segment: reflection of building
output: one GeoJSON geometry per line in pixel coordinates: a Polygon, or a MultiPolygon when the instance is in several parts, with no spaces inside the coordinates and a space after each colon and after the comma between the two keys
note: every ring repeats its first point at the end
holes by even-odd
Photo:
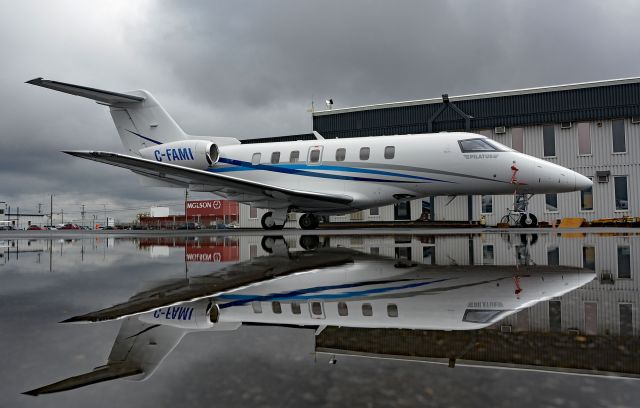
{"type": "Polygon", "coordinates": [[[40,226],[45,225],[46,221],[48,221],[48,215],[40,213],[8,213],[8,212],[4,214],[4,220],[9,222],[11,226],[15,229],[25,229],[32,225],[36,225],[40,226]]]}
{"type": "Polygon", "coordinates": [[[158,254],[164,254],[169,255],[168,249],[174,247],[185,247],[185,260],[188,262],[236,262],[240,260],[239,247],[239,243],[237,239],[226,237],[199,237],[196,239],[181,237],[150,237],[140,239],[139,244],[140,248],[150,248],[152,256],[164,256],[158,254]],[[159,250],[166,247],[165,251],[159,250]]]}

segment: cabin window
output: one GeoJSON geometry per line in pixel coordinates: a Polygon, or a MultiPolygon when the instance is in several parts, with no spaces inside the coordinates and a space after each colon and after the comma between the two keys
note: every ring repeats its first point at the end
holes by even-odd
{"type": "Polygon", "coordinates": [[[277,314],[281,314],[282,313],[282,309],[281,304],[279,301],[273,301],[272,304],[272,309],[273,313],[277,314]]]}
{"type": "Polygon", "coordinates": [[[319,302],[317,301],[313,301],[315,302],[311,302],[311,309],[312,315],[317,316],[322,316],[323,312],[322,311],[322,304],[319,302]]]}
{"type": "Polygon", "coordinates": [[[398,317],[398,308],[396,304],[388,304],[387,307],[387,313],[389,317],[398,317]]]}
{"type": "Polygon", "coordinates": [[[261,303],[257,301],[253,301],[251,304],[254,313],[258,314],[262,313],[262,307],[261,303]]]}
{"type": "Polygon", "coordinates": [[[373,315],[372,306],[370,303],[364,303],[362,306],[362,312],[363,316],[365,316],[369,317],[373,315]]]}
{"type": "Polygon", "coordinates": [[[480,138],[476,138],[474,139],[470,139],[462,140],[458,141],[460,148],[463,153],[486,152],[494,152],[499,150],[484,139],[480,138]]]}
{"type": "Polygon", "coordinates": [[[590,124],[587,122],[577,123],[578,135],[578,147],[579,155],[592,155],[591,146],[590,124]]]}
{"type": "Polygon", "coordinates": [[[617,247],[617,274],[618,278],[622,278],[631,279],[631,259],[630,246],[626,245],[622,245],[617,247]]]}
{"type": "Polygon", "coordinates": [[[290,162],[293,163],[299,162],[300,154],[300,152],[296,150],[290,153],[290,162]]]}
{"type": "Polygon", "coordinates": [[[271,163],[274,164],[278,164],[280,160],[280,152],[273,152],[271,156],[271,163]]]}
{"type": "Polygon", "coordinates": [[[628,201],[627,180],[627,176],[614,176],[615,201],[616,210],[628,210],[628,201]]]}
{"type": "Polygon", "coordinates": [[[291,305],[292,314],[299,315],[301,314],[301,308],[300,304],[296,302],[292,302],[291,305]]]}
{"type": "Polygon", "coordinates": [[[346,149],[344,148],[338,148],[336,151],[336,161],[344,161],[346,157],[346,149]]]}
{"type": "Polygon", "coordinates": [[[319,149],[312,149],[309,154],[309,162],[312,163],[318,163],[320,160],[320,156],[321,150],[319,149]]]}
{"type": "Polygon", "coordinates": [[[360,155],[359,153],[360,160],[368,160],[370,156],[370,148],[368,147],[362,147],[360,150],[360,155]]]}
{"type": "Polygon", "coordinates": [[[543,157],[552,157],[556,156],[555,135],[555,130],[553,125],[544,125],[543,128],[543,157]]]}
{"type": "Polygon", "coordinates": [[[393,159],[395,156],[395,146],[386,146],[384,152],[384,158],[387,159],[393,159]]]}
{"type": "Polygon", "coordinates": [[[338,305],[338,312],[339,316],[347,316],[348,314],[348,307],[346,303],[344,302],[339,302],[338,305]]]}
{"type": "Polygon", "coordinates": [[[626,140],[625,135],[624,120],[620,119],[621,120],[616,120],[612,121],[612,127],[613,149],[613,153],[622,153],[626,152],[626,140]]]}
{"type": "Polygon", "coordinates": [[[254,153],[252,156],[251,164],[253,165],[257,165],[260,163],[261,157],[261,153],[254,153]]]}

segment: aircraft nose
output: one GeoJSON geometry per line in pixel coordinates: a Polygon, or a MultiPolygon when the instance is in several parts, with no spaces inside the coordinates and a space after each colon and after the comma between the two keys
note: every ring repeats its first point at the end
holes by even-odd
{"type": "Polygon", "coordinates": [[[575,189],[579,191],[585,190],[591,187],[592,187],[593,183],[590,179],[576,172],[575,173],[575,189]]]}

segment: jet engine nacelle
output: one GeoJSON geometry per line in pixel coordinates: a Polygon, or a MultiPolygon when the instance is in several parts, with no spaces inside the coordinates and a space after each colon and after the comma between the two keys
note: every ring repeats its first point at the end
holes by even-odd
{"type": "Polygon", "coordinates": [[[138,317],[140,321],[151,324],[157,324],[187,329],[209,329],[215,326],[218,320],[219,311],[216,305],[207,300],[201,300],[199,301],[165,307],[146,313],[139,315],[138,317]]]}
{"type": "Polygon", "coordinates": [[[166,143],[151,147],[144,148],[139,151],[142,157],[154,161],[179,165],[200,170],[205,170],[218,161],[219,151],[217,144],[203,140],[184,140],[174,142],[166,143]]]}

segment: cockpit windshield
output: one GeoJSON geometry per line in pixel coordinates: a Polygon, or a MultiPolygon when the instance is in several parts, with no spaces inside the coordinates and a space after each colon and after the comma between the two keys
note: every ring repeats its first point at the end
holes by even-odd
{"type": "Polygon", "coordinates": [[[476,323],[487,323],[499,320],[504,315],[510,312],[509,310],[496,310],[474,309],[467,309],[463,317],[463,322],[476,323]]]}
{"type": "Polygon", "coordinates": [[[502,150],[498,148],[488,140],[483,138],[476,138],[472,139],[458,140],[462,153],[485,152],[496,152],[502,150]]]}

